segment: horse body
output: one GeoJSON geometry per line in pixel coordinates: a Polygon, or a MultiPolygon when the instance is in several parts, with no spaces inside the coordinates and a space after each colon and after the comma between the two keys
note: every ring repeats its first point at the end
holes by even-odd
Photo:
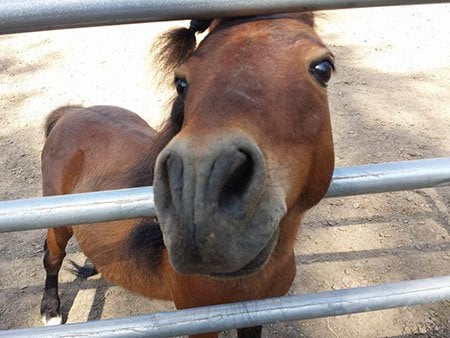
{"type": "MultiPolygon", "coordinates": [[[[41,311],[46,322],[60,321],[57,277],[69,238],[74,234],[82,250],[106,279],[147,297],[173,300],[178,309],[284,295],[288,291],[296,272],[293,248],[301,220],[305,212],[323,197],[330,181],[333,168],[333,147],[325,85],[328,80],[332,57],[313,30],[311,14],[208,21],[210,32],[197,49],[186,47],[180,53],[180,33],[196,34],[196,27],[171,33],[165,47],[166,68],[175,68],[177,95],[174,101],[170,118],[162,130],[157,133],[135,114],[117,107],[99,106],[89,108],[62,107],[48,116],[46,129],[47,139],[42,155],[43,195],[50,195],[154,185],[157,219],[139,219],[48,229],[44,261],[47,277],[41,311]]],[[[240,336],[260,335],[260,328],[238,330],[240,336]]]]}

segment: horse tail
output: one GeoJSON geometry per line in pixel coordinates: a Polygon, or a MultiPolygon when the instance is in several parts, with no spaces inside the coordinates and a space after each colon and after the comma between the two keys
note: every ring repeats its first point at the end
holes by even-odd
{"type": "Polygon", "coordinates": [[[82,109],[83,107],[80,105],[66,105],[68,106],[63,106],[58,108],[54,110],[48,115],[46,120],[44,129],[45,131],[45,137],[47,138],[57,122],[61,117],[63,115],[70,111],[82,109]]]}
{"type": "Polygon", "coordinates": [[[93,264],[92,262],[88,261],[82,266],[76,263],[72,260],[69,260],[69,263],[72,265],[68,268],[65,269],[77,277],[82,279],[86,279],[99,273],[96,268],[93,264]]]}

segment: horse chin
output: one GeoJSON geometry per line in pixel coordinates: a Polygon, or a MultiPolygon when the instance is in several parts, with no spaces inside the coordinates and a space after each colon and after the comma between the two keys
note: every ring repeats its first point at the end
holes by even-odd
{"type": "Polygon", "coordinates": [[[208,278],[223,280],[235,279],[244,278],[255,274],[263,269],[270,258],[273,251],[278,241],[278,236],[279,232],[277,228],[277,231],[273,234],[271,238],[267,244],[256,257],[254,257],[251,261],[241,268],[237,270],[232,272],[220,273],[213,273],[207,274],[208,278]]]}

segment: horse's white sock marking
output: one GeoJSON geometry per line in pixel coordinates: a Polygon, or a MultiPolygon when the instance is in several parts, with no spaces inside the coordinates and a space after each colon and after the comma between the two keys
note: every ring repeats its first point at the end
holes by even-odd
{"type": "Polygon", "coordinates": [[[62,318],[61,316],[53,317],[47,320],[44,315],[42,318],[44,325],[49,326],[58,325],[62,324],[62,318]]]}

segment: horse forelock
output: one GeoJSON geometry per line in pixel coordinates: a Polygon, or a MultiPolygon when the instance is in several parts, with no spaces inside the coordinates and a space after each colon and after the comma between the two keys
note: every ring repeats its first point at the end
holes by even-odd
{"type": "Polygon", "coordinates": [[[172,73],[195,49],[197,45],[196,33],[201,33],[208,29],[208,28],[213,20],[191,20],[189,28],[182,27],[173,29],[166,32],[161,35],[152,46],[152,53],[154,57],[154,62],[160,74],[161,80],[165,79],[167,75],[172,73]]]}

